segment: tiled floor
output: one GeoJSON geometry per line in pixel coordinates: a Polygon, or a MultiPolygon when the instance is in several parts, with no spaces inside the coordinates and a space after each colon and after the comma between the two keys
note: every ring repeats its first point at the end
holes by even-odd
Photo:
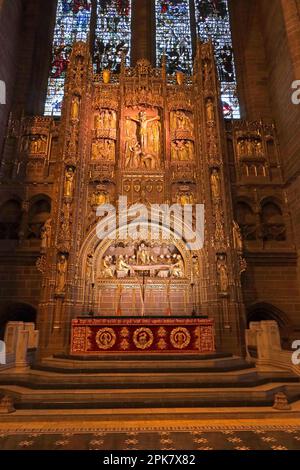
{"type": "MultiPolygon", "coordinates": [[[[233,408],[231,418],[227,419],[212,415],[207,409],[209,419],[184,419],[177,416],[178,410],[174,410],[173,419],[168,418],[167,414],[158,420],[152,419],[154,410],[144,410],[150,418],[130,420],[120,416],[116,417],[111,409],[111,420],[102,416],[97,417],[98,409],[91,420],[87,411],[82,411],[80,417],[74,414],[70,416],[69,412],[63,410],[58,420],[55,411],[49,412],[48,420],[36,413],[34,417],[30,415],[30,411],[18,412],[6,418],[7,422],[0,421],[0,450],[180,450],[300,450],[300,420],[298,411],[294,410],[287,417],[276,413],[269,418],[266,410],[260,409],[241,412],[233,408]],[[246,417],[246,413],[253,415],[246,417]]],[[[187,410],[191,415],[193,410],[187,410]]]]}
{"type": "Polygon", "coordinates": [[[178,430],[171,429],[142,431],[126,429],[120,431],[97,428],[88,430],[69,429],[50,432],[45,429],[36,427],[28,430],[0,430],[0,450],[7,450],[143,450],[300,450],[300,426],[261,426],[240,426],[234,427],[226,426],[222,427],[204,426],[194,427],[178,430]]]}

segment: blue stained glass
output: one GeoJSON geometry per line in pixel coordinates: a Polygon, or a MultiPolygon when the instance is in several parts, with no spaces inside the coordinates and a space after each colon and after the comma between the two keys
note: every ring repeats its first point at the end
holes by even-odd
{"type": "Polygon", "coordinates": [[[60,116],[64,92],[65,76],[73,43],[76,41],[87,41],[90,29],[91,9],[91,0],[58,0],[52,52],[52,59],[50,76],[48,82],[48,87],[45,108],[45,115],[60,116]]]}
{"type": "Polygon", "coordinates": [[[130,65],[131,33],[131,0],[99,0],[97,10],[97,20],[94,51],[94,67],[96,72],[100,74],[100,71],[107,68],[113,71],[118,72],[121,61],[122,54],[125,54],[126,60],[126,65],[130,65]]]}
{"type": "Polygon", "coordinates": [[[171,74],[178,70],[188,73],[192,71],[192,43],[190,19],[190,15],[189,0],[156,0],[155,6],[156,18],[156,56],[157,66],[160,66],[163,54],[166,58],[167,72],[171,74]]]}
{"type": "Polygon", "coordinates": [[[240,110],[236,90],[236,75],[232,42],[230,20],[228,6],[228,0],[195,0],[195,8],[197,33],[203,42],[212,39],[214,44],[216,53],[216,59],[221,85],[221,94],[223,103],[224,117],[240,119],[240,110]]]}

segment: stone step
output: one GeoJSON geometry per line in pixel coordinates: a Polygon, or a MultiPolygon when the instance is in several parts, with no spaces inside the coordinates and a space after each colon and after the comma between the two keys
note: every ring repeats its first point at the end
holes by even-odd
{"type": "Polygon", "coordinates": [[[97,358],[93,360],[88,359],[67,357],[53,357],[45,359],[41,362],[33,367],[33,370],[48,371],[50,372],[78,374],[87,373],[104,373],[108,371],[120,372],[125,373],[134,371],[141,373],[143,372],[154,373],[159,371],[164,372],[170,372],[175,370],[178,372],[199,371],[206,372],[223,373],[227,371],[244,370],[251,369],[254,367],[243,359],[237,357],[229,356],[220,358],[214,357],[204,359],[197,356],[188,356],[182,355],[178,361],[169,355],[163,359],[152,356],[151,360],[147,357],[143,356],[138,359],[130,357],[127,355],[115,359],[110,356],[106,356],[106,360],[97,358]]]}
{"type": "Polygon", "coordinates": [[[210,388],[206,389],[196,388],[191,389],[181,388],[175,390],[171,388],[164,389],[163,394],[161,389],[135,389],[121,390],[109,389],[104,391],[86,390],[49,390],[37,391],[18,386],[0,387],[0,392],[8,393],[14,397],[17,409],[124,409],[131,408],[192,407],[199,408],[208,406],[221,407],[272,406],[275,394],[282,391],[288,396],[290,402],[300,400],[300,384],[290,384],[282,383],[274,384],[269,384],[261,385],[249,390],[241,388],[210,388]]]}
{"type": "Polygon", "coordinates": [[[194,371],[193,372],[185,371],[184,373],[177,371],[168,372],[166,373],[161,371],[149,374],[148,372],[130,372],[126,373],[118,371],[113,371],[101,373],[68,374],[67,381],[65,374],[58,374],[54,372],[42,371],[34,370],[27,374],[0,374],[0,385],[17,385],[38,390],[55,389],[59,389],[63,390],[71,387],[75,390],[92,389],[96,390],[114,388],[124,389],[129,388],[156,388],[158,387],[162,389],[170,387],[175,388],[190,388],[195,387],[204,388],[213,387],[217,388],[228,387],[253,387],[271,382],[276,383],[276,382],[299,383],[299,378],[287,372],[280,371],[280,372],[273,371],[273,374],[259,372],[255,368],[247,370],[242,370],[220,374],[194,371]]]}

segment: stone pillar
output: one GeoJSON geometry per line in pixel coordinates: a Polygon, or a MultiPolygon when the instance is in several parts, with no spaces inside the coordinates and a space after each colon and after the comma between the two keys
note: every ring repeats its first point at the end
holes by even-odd
{"type": "Polygon", "coordinates": [[[29,367],[29,364],[27,360],[27,353],[29,348],[36,348],[38,339],[38,333],[35,329],[34,323],[14,322],[9,322],[6,328],[5,334],[5,338],[6,350],[7,354],[14,354],[14,361],[15,371],[21,373],[29,367]]]}
{"type": "Polygon", "coordinates": [[[148,59],[154,66],[155,56],[155,39],[152,33],[155,29],[153,26],[154,25],[155,11],[155,2],[152,0],[133,0],[132,7],[132,45],[131,60],[133,67],[139,59],[148,59]]]}

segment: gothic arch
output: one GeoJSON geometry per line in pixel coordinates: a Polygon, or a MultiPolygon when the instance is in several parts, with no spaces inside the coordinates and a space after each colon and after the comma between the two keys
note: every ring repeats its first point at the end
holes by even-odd
{"type": "Polygon", "coordinates": [[[51,213],[51,198],[44,194],[40,194],[33,196],[29,203],[28,224],[28,239],[39,239],[40,237],[42,227],[49,218],[51,213]]]}
{"type": "Polygon", "coordinates": [[[250,322],[259,321],[266,321],[270,320],[275,321],[278,323],[280,330],[284,331],[290,327],[290,321],[287,315],[283,311],[271,304],[264,302],[254,304],[247,309],[247,323],[249,326],[250,322]]]}
{"type": "Polygon", "coordinates": [[[11,321],[19,321],[24,322],[35,323],[36,321],[37,311],[35,307],[29,304],[20,302],[12,303],[6,305],[1,309],[0,320],[0,338],[4,339],[5,328],[7,323],[11,321]]]}

